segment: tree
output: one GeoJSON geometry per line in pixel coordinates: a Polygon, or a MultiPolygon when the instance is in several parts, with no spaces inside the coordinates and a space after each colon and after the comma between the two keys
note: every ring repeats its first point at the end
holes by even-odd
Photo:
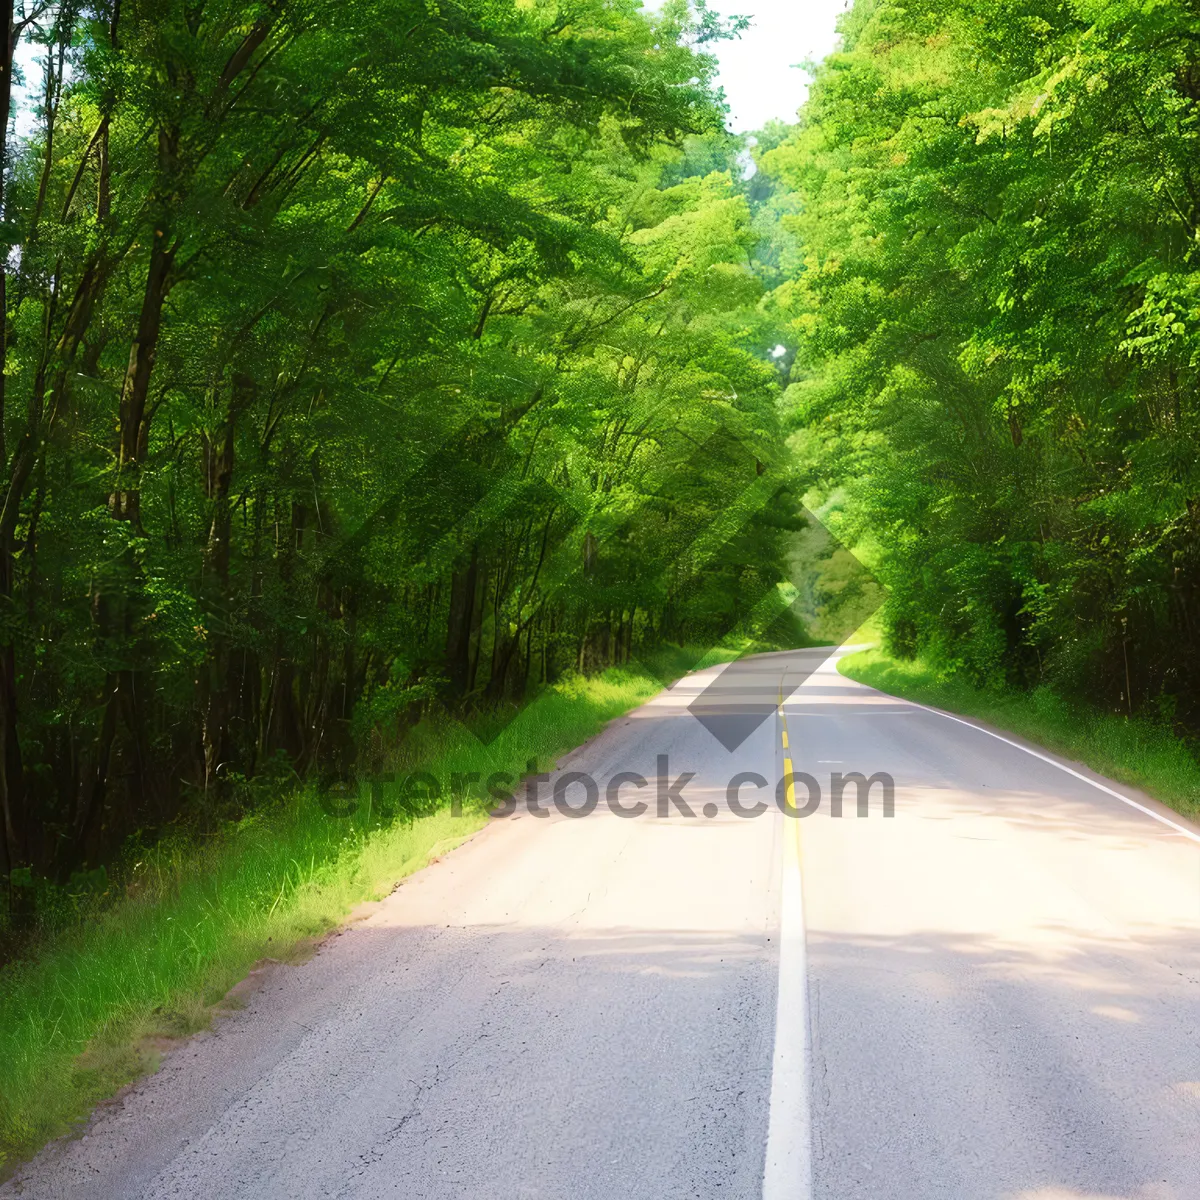
{"type": "Polygon", "coordinates": [[[228,783],[285,768],[301,777],[386,752],[422,714],[447,705],[461,715],[504,708],[563,672],[620,662],[663,637],[718,637],[783,569],[779,533],[737,498],[778,458],[777,374],[760,356],[770,342],[751,259],[758,240],[702,45],[729,30],[706,10],[672,2],[651,18],[633,4],[591,0],[572,6],[367,0],[336,15],[303,0],[122,3],[50,6],[20,20],[42,48],[47,67],[37,133],[12,154],[4,181],[8,247],[4,506],[0,510],[0,722],[5,869],[9,881],[113,859],[126,836],[238,814],[246,796],[228,783]],[[698,545],[715,518],[735,509],[742,517],[698,545]]]}
{"type": "Polygon", "coordinates": [[[924,652],[982,682],[1051,683],[1125,711],[1160,710],[1197,724],[1197,509],[1194,307],[1196,256],[1197,17],[1188,5],[957,2],[933,7],[872,0],[858,3],[843,21],[843,47],[823,65],[800,125],[762,164],[779,188],[796,192],[798,216],[783,219],[803,244],[804,264],[773,301],[789,315],[802,348],[789,398],[794,424],[807,428],[809,471],[825,492],[847,488],[857,523],[878,541],[892,646],[906,653],[924,652]]]}

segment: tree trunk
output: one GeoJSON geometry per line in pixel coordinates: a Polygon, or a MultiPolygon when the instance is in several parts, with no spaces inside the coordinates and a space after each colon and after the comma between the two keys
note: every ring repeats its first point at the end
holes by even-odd
{"type": "Polygon", "coordinates": [[[254,382],[247,375],[234,374],[228,404],[220,427],[211,439],[206,437],[204,446],[206,496],[210,503],[211,517],[205,556],[202,592],[213,615],[206,641],[206,659],[201,698],[201,738],[203,758],[203,785],[206,792],[218,785],[218,769],[230,756],[230,646],[227,632],[232,604],[230,592],[230,547],[232,526],[230,496],[235,460],[235,440],[238,419],[254,400],[254,382]]]}
{"type": "Polygon", "coordinates": [[[163,306],[170,287],[170,278],[175,252],[167,243],[167,229],[157,228],[154,232],[154,239],[136,336],[133,342],[121,392],[119,415],[118,485],[109,501],[112,516],[140,525],[140,494],[137,477],[147,449],[149,434],[146,407],[149,385],[156,356],[163,306]]]}
{"type": "Polygon", "coordinates": [[[478,573],[478,548],[473,546],[467,568],[453,572],[447,623],[446,655],[450,695],[460,700],[467,692],[471,673],[470,648],[478,573]]]}
{"type": "MultiPolygon", "coordinates": [[[[28,850],[24,826],[24,783],[17,717],[15,648],[10,637],[0,647],[0,819],[3,837],[3,867],[8,888],[10,913],[13,909],[12,872],[28,863],[28,850]]],[[[16,35],[12,0],[5,0],[0,6],[0,208],[6,203],[4,188],[7,177],[7,142],[12,93],[12,77],[16,35]]],[[[6,394],[7,332],[7,268],[12,246],[4,245],[0,258],[0,463],[7,464],[7,450],[4,434],[6,394]]],[[[11,611],[14,602],[12,534],[0,527],[0,605],[11,611]]],[[[16,528],[15,510],[4,524],[16,528]]]]}

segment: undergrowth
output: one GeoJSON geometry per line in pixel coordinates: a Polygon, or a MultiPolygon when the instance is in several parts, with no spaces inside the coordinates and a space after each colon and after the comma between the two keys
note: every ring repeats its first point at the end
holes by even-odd
{"type": "Polygon", "coordinates": [[[161,1039],[183,1037],[207,1025],[227,991],[263,958],[293,959],[336,925],[359,903],[384,896],[401,880],[482,827],[493,803],[478,784],[450,803],[454,777],[505,773],[514,782],[531,768],[542,769],[700,662],[728,661],[752,646],[711,652],[667,648],[645,666],[615,667],[593,678],[573,677],[548,688],[523,708],[493,715],[471,728],[452,720],[428,721],[414,729],[373,780],[329,791],[311,785],[287,789],[243,819],[227,823],[202,842],[185,836],[161,841],[130,863],[119,892],[43,937],[27,957],[0,970],[0,1170],[21,1160],[84,1116],[92,1105],[156,1064],[161,1039]]]}

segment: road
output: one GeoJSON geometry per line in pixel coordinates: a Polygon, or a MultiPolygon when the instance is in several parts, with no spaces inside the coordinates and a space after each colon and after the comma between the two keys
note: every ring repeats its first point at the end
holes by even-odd
{"type": "MultiPolygon", "coordinates": [[[[597,780],[601,804],[585,819],[517,810],[403,885],[367,918],[329,940],[306,965],[270,969],[242,1009],[167,1057],[161,1070],[95,1116],[85,1138],[57,1143],[0,1192],[45,1200],[382,1198],[604,1200],[729,1197],[781,1200],[1192,1200],[1200,1199],[1200,832],[1149,800],[970,725],[846,681],[822,655],[799,651],[690,676],[560,764],[597,780]],[[895,815],[884,816],[880,784],[860,818],[851,786],[840,819],[830,815],[829,776],[857,771],[894,778],[895,815]],[[781,815],[772,800],[786,761],[821,784],[821,807],[804,820],[781,815]],[[649,800],[644,816],[616,816],[603,802],[608,784],[621,772],[643,775],[647,788],[626,780],[619,801],[649,800]],[[727,784],[739,772],[759,773],[770,785],[741,791],[742,803],[773,802],[758,818],[731,811],[727,784]],[[656,814],[681,771],[695,774],[680,792],[694,816],[656,814]]],[[[585,783],[563,794],[582,802],[585,783]]]]}

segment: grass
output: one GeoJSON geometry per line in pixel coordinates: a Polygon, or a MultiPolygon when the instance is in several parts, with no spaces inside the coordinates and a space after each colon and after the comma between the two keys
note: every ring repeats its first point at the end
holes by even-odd
{"type": "MultiPolygon", "coordinates": [[[[311,788],[296,791],[226,829],[206,844],[163,842],[132,867],[123,896],[107,908],[43,941],[32,958],[0,971],[0,1174],[79,1122],[94,1104],[156,1065],[162,1039],[185,1036],[208,1025],[228,990],[264,958],[294,961],[361,902],[384,896],[401,880],[482,827],[487,821],[485,798],[453,808],[435,800],[412,819],[387,818],[386,805],[395,802],[399,784],[360,788],[354,804],[339,796],[340,817],[329,815],[330,803],[311,788]]],[[[493,721],[486,742],[455,721],[419,725],[392,765],[400,775],[420,768],[445,784],[454,773],[522,775],[532,759],[542,768],[660,690],[663,679],[684,674],[702,657],[699,651],[669,650],[657,653],[649,673],[639,667],[615,668],[595,677],[569,679],[541,693],[506,724],[493,721]]],[[[715,661],[737,657],[732,650],[718,654],[715,661]]]]}
{"type": "Polygon", "coordinates": [[[897,660],[874,648],[841,658],[837,667],[844,675],[887,693],[983,720],[1082,763],[1105,776],[1143,789],[1187,817],[1200,817],[1200,763],[1197,748],[1157,721],[1136,717],[1128,718],[1070,701],[1045,687],[1030,691],[979,689],[962,679],[946,675],[922,660],[897,660]]]}

